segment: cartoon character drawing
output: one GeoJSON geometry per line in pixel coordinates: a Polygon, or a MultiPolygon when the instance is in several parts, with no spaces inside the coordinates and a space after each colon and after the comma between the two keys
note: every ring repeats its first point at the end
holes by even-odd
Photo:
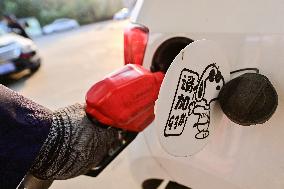
{"type": "Polygon", "coordinates": [[[213,95],[218,91],[220,91],[225,82],[223,77],[221,73],[215,64],[210,64],[212,65],[207,66],[202,74],[202,75],[199,81],[197,90],[195,96],[196,103],[194,109],[193,114],[199,116],[198,118],[198,122],[194,124],[193,128],[197,128],[198,132],[195,136],[196,139],[203,139],[209,136],[210,113],[210,103],[218,99],[217,98],[217,97],[213,95]]]}
{"type": "Polygon", "coordinates": [[[224,79],[216,64],[214,63],[207,66],[203,72],[200,78],[198,73],[191,70],[183,69],[180,76],[174,99],[172,105],[164,132],[164,137],[175,136],[180,136],[183,132],[187,122],[189,116],[198,116],[197,122],[190,124],[192,127],[197,129],[197,133],[195,136],[196,139],[203,139],[209,136],[210,114],[210,103],[217,99],[216,93],[221,89],[224,84],[224,79]]]}

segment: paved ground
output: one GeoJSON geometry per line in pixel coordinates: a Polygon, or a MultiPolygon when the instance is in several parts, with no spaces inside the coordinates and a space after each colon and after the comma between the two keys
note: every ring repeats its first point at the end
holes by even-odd
{"type": "MultiPolygon", "coordinates": [[[[83,102],[86,92],[92,84],[101,79],[107,74],[123,65],[123,28],[126,22],[114,22],[110,21],[82,27],[77,30],[43,37],[35,40],[40,49],[43,57],[43,64],[39,71],[30,77],[25,77],[15,82],[10,82],[8,86],[39,103],[53,110],[65,106],[78,102],[83,102]]],[[[94,188],[107,189],[116,189],[121,188],[128,189],[133,189],[140,188],[133,178],[129,171],[129,167],[126,154],[127,150],[120,155],[118,159],[109,166],[106,171],[97,178],[91,178],[84,176],[66,181],[57,181],[52,185],[52,189],[62,188],[75,189],[81,188],[88,189],[94,188]]]]}

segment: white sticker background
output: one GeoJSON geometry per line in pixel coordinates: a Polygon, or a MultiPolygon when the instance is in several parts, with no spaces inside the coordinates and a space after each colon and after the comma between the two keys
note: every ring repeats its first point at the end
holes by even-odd
{"type": "Polygon", "coordinates": [[[214,130],[214,126],[218,125],[223,115],[222,111],[216,102],[217,97],[221,88],[225,82],[229,80],[229,65],[224,54],[220,48],[215,42],[207,40],[201,40],[192,43],[180,52],[171,65],[167,72],[162,84],[156,106],[156,116],[155,125],[160,142],[165,151],[174,156],[188,156],[193,155],[203,149],[209,142],[214,130]]]}

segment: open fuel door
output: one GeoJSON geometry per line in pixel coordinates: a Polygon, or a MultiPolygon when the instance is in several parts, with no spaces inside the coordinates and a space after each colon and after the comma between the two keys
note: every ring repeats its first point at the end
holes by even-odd
{"type": "Polygon", "coordinates": [[[171,155],[181,157],[193,155],[203,149],[210,141],[210,139],[214,132],[214,128],[221,120],[223,113],[217,103],[217,98],[220,90],[229,79],[230,75],[229,65],[224,54],[220,48],[215,42],[207,40],[201,40],[192,43],[180,52],[171,65],[167,72],[162,84],[156,106],[156,129],[160,143],[164,150],[171,155]]]}

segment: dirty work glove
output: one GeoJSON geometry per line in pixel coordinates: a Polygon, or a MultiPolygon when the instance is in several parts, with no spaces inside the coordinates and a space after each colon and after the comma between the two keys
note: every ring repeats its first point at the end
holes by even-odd
{"type": "Polygon", "coordinates": [[[84,110],[84,105],[77,104],[61,109],[53,113],[52,123],[49,134],[29,172],[37,178],[44,180],[62,180],[78,176],[87,173],[92,168],[96,166],[106,155],[109,149],[115,145],[118,140],[118,134],[117,130],[112,128],[108,129],[98,127],[95,125],[88,119],[84,110]]]}

